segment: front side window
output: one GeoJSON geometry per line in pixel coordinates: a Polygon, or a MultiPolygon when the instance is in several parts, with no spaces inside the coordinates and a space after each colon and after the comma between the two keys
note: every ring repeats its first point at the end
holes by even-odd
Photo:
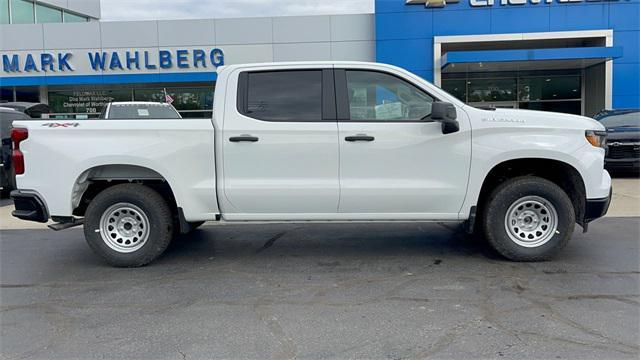
{"type": "Polygon", "coordinates": [[[261,120],[274,121],[322,121],[322,70],[293,70],[291,71],[272,71],[248,73],[246,83],[247,88],[245,109],[241,109],[245,115],[261,120]]]}
{"type": "Polygon", "coordinates": [[[423,120],[431,114],[431,109],[434,99],[416,86],[399,78],[389,74],[378,72],[355,70],[347,70],[346,75],[350,115],[350,120],[363,121],[416,121],[423,120]]]}

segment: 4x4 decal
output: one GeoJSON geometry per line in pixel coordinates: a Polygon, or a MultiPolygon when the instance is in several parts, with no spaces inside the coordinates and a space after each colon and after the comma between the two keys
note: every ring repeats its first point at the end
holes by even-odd
{"type": "Polygon", "coordinates": [[[54,122],[50,123],[46,123],[42,124],[42,126],[52,128],[63,128],[76,127],[80,126],[80,124],[76,122],[74,123],[57,123],[54,122]]]}

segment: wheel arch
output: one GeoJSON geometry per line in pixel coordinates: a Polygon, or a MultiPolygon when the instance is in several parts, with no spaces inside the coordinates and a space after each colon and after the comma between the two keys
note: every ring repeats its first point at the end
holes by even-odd
{"type": "Polygon", "coordinates": [[[89,202],[100,192],[114,185],[125,183],[139,183],[147,185],[160,193],[167,201],[172,209],[177,209],[179,202],[173,187],[171,181],[159,171],[148,166],[132,163],[103,163],[99,164],[94,164],[79,173],[73,185],[71,200],[72,215],[83,216],[89,202]]]}
{"type": "Polygon", "coordinates": [[[493,189],[503,182],[509,179],[520,176],[537,176],[553,182],[565,191],[571,200],[575,213],[577,223],[584,226],[585,209],[586,199],[586,187],[582,176],[579,170],[571,164],[565,161],[551,158],[535,157],[524,157],[505,160],[494,165],[484,178],[477,197],[476,203],[476,216],[481,215],[488,197],[493,189]]]}

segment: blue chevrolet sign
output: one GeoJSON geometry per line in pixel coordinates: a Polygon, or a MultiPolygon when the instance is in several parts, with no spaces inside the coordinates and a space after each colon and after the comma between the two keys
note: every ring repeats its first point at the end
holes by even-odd
{"type": "MultiPolygon", "coordinates": [[[[199,49],[158,50],[156,57],[150,50],[86,52],[85,56],[90,68],[97,72],[121,71],[152,70],[158,69],[162,70],[179,69],[214,69],[224,64],[224,52],[217,47],[209,50],[199,49]]],[[[74,72],[73,60],[76,55],[71,52],[60,52],[56,53],[44,52],[43,53],[11,54],[2,54],[2,70],[7,74],[42,72],[74,72]]]]}

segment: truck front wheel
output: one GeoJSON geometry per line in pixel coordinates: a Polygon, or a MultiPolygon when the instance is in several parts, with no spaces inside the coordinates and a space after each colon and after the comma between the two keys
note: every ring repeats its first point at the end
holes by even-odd
{"type": "Polygon", "coordinates": [[[543,178],[531,176],[526,176],[508,180],[498,186],[488,198],[483,214],[482,223],[484,235],[495,250],[508,259],[516,261],[540,261],[549,259],[566,246],[572,235],[575,223],[575,213],[571,200],[561,187],[543,178]]]}
{"type": "Polygon", "coordinates": [[[146,265],[162,254],[170,243],[172,236],[172,217],[170,209],[167,203],[159,193],[147,186],[136,184],[121,184],[108,188],[97,195],[91,202],[86,210],[84,227],[85,237],[91,249],[103,258],[111,265],[119,267],[137,267],[146,265]]]}

